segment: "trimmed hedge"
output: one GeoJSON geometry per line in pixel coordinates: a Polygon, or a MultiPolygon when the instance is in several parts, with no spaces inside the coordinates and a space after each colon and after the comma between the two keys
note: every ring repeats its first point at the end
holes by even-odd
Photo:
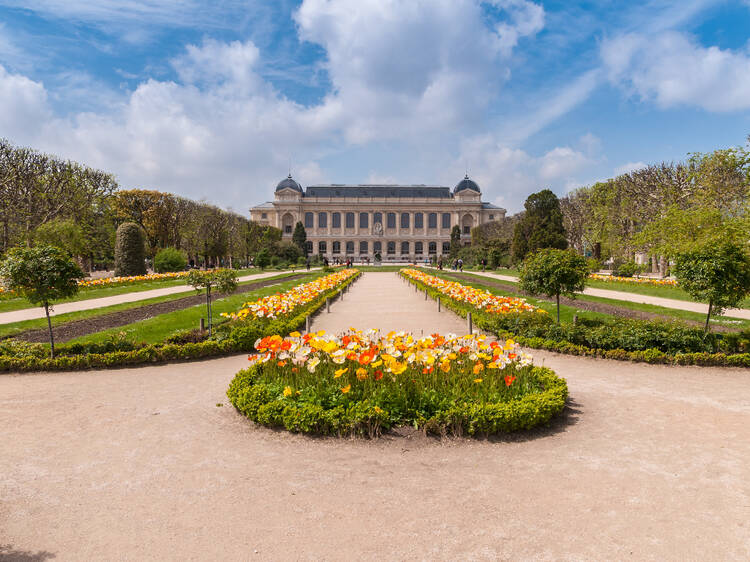
{"type": "Polygon", "coordinates": [[[119,277],[134,276],[142,275],[146,274],[145,255],[145,234],[142,228],[138,224],[130,222],[125,222],[119,226],[116,232],[115,253],[115,276],[119,277]]]}
{"type": "Polygon", "coordinates": [[[462,317],[471,311],[473,321],[476,326],[505,339],[511,338],[522,346],[573,355],[658,364],[745,367],[750,367],[750,339],[747,333],[718,334],[712,333],[706,335],[700,330],[674,323],[643,321],[619,318],[613,321],[581,320],[576,324],[556,324],[550,317],[530,314],[489,314],[467,304],[456,301],[414,279],[401,275],[409,282],[428,292],[434,298],[440,297],[443,304],[462,317]]]}
{"type": "MultiPolygon", "coordinates": [[[[335,296],[361,276],[359,272],[340,285],[318,296],[288,318],[273,320],[232,321],[221,325],[217,331],[216,337],[202,342],[177,344],[169,343],[137,346],[131,343],[70,344],[60,346],[54,359],[34,353],[32,344],[14,343],[15,352],[11,355],[0,353],[0,372],[58,371],[124,367],[142,364],[192,360],[253,351],[256,339],[275,334],[287,334],[303,327],[307,318],[325,305],[325,299],[335,296]],[[124,345],[125,349],[117,348],[124,345]]],[[[0,343],[0,352],[9,345],[0,343]]]]}
{"type": "MultiPolygon", "coordinates": [[[[283,428],[293,432],[339,436],[350,435],[375,437],[391,427],[389,412],[367,399],[342,406],[326,409],[317,404],[290,402],[284,399],[275,386],[255,381],[258,365],[239,371],[230,385],[226,394],[237,410],[254,422],[271,427],[283,428]]],[[[544,388],[541,392],[526,395],[519,399],[508,402],[486,403],[455,403],[448,409],[436,411],[430,418],[418,418],[402,420],[403,425],[413,425],[427,433],[439,435],[479,435],[483,436],[529,429],[546,423],[563,409],[568,396],[567,382],[548,368],[533,367],[532,372],[544,388]]]]}

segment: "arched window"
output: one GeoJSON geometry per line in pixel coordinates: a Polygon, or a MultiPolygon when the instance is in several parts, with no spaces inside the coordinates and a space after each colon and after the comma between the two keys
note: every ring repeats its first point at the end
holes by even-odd
{"type": "Polygon", "coordinates": [[[445,255],[449,254],[450,252],[450,242],[443,242],[442,245],[442,254],[445,255]]]}
{"type": "Polygon", "coordinates": [[[429,213],[428,216],[428,228],[437,228],[437,213],[429,213]]]}
{"type": "Polygon", "coordinates": [[[341,215],[339,212],[336,212],[332,213],[332,228],[341,228],[341,215]]]}
{"type": "Polygon", "coordinates": [[[423,213],[415,213],[414,216],[414,228],[417,229],[421,229],[424,227],[423,222],[423,213]]]}
{"type": "Polygon", "coordinates": [[[346,242],[346,254],[350,255],[353,254],[354,254],[354,243],[353,241],[350,241],[346,242]]]}
{"type": "Polygon", "coordinates": [[[421,242],[415,242],[415,254],[420,254],[420,256],[423,252],[423,243],[421,242]]]}
{"type": "Polygon", "coordinates": [[[389,241],[387,244],[387,254],[395,254],[396,252],[396,243],[393,241],[389,241]]]}
{"type": "Polygon", "coordinates": [[[382,251],[382,243],[379,241],[375,241],[373,244],[373,252],[376,253],[381,253],[382,251]]]}
{"type": "Polygon", "coordinates": [[[410,218],[409,213],[402,213],[400,219],[400,227],[403,229],[409,228],[410,220],[410,218]]]}
{"type": "Polygon", "coordinates": [[[368,242],[366,241],[360,241],[359,246],[359,253],[362,254],[367,254],[368,252],[368,242]]]}
{"type": "Polygon", "coordinates": [[[429,254],[431,255],[435,255],[437,252],[437,246],[436,242],[429,242],[428,249],[429,254]]]}
{"type": "Polygon", "coordinates": [[[327,228],[327,216],[328,216],[326,212],[322,212],[318,213],[318,227],[321,228],[327,228]]]}
{"type": "Polygon", "coordinates": [[[318,253],[321,254],[325,254],[327,251],[327,245],[325,241],[319,241],[318,246],[318,253]]]}
{"type": "Polygon", "coordinates": [[[387,228],[391,229],[395,229],[396,227],[396,214],[394,213],[387,213],[387,228]]]}
{"type": "Polygon", "coordinates": [[[306,212],[305,215],[304,220],[304,224],[305,228],[313,228],[314,224],[314,213],[310,212],[306,212]]]}
{"type": "Polygon", "coordinates": [[[340,241],[334,241],[332,244],[332,253],[335,254],[340,254],[341,252],[341,245],[340,241]]]}
{"type": "Polygon", "coordinates": [[[376,211],[373,215],[373,223],[375,224],[380,223],[382,226],[383,220],[382,213],[376,211]]]}
{"type": "Polygon", "coordinates": [[[409,242],[407,241],[405,241],[401,243],[401,252],[399,252],[403,255],[409,254],[409,242]]]}
{"type": "Polygon", "coordinates": [[[362,211],[359,215],[359,227],[362,228],[368,228],[369,221],[369,217],[368,213],[362,211]]]}
{"type": "Polygon", "coordinates": [[[345,227],[348,228],[354,228],[355,224],[355,216],[353,212],[347,212],[345,218],[345,227]]]}
{"type": "Polygon", "coordinates": [[[451,217],[450,213],[443,213],[442,216],[442,222],[441,227],[444,229],[449,229],[451,226],[451,217]]]}
{"type": "Polygon", "coordinates": [[[313,245],[312,241],[307,241],[306,244],[306,252],[308,255],[313,253],[313,245]]]}

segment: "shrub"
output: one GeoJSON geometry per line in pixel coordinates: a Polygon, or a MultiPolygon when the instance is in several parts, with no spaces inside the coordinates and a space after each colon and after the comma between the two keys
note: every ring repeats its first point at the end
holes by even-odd
{"type": "Polygon", "coordinates": [[[115,253],[115,276],[120,277],[143,275],[146,273],[145,257],[145,235],[143,229],[137,224],[131,222],[127,222],[120,225],[116,232],[115,253]]]}
{"type": "Polygon", "coordinates": [[[633,261],[626,261],[615,265],[613,269],[613,275],[621,277],[632,277],[643,272],[643,266],[637,264],[633,261]]]}
{"type": "Polygon", "coordinates": [[[175,248],[164,248],[157,253],[154,259],[154,269],[157,273],[174,272],[183,271],[187,264],[187,258],[183,252],[175,248]]]}

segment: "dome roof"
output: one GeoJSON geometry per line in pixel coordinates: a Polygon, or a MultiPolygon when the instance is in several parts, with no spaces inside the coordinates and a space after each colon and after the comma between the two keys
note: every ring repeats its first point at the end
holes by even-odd
{"type": "Polygon", "coordinates": [[[472,190],[478,193],[481,193],[480,189],[476,182],[470,179],[469,180],[468,173],[455,187],[453,192],[455,194],[465,190],[472,190]]]}
{"type": "Polygon", "coordinates": [[[294,180],[293,181],[292,177],[290,173],[287,178],[278,183],[275,191],[279,191],[286,188],[289,188],[302,193],[303,191],[302,187],[294,180]]]}

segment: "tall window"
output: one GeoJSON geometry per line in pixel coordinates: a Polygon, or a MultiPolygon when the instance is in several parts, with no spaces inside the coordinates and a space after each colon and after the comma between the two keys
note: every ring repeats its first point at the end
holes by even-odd
{"type": "Polygon", "coordinates": [[[450,242],[443,242],[442,245],[442,254],[445,255],[449,254],[450,252],[450,242]]]}
{"type": "Polygon", "coordinates": [[[359,253],[362,254],[367,254],[368,252],[368,242],[366,241],[360,241],[359,246],[359,253]]]}
{"type": "Polygon", "coordinates": [[[373,252],[376,253],[381,253],[382,251],[382,243],[379,241],[375,241],[373,244],[373,252]]]}
{"type": "Polygon", "coordinates": [[[321,228],[327,228],[327,216],[328,216],[326,212],[320,212],[318,215],[318,227],[321,228]]]}
{"type": "Polygon", "coordinates": [[[415,242],[415,254],[422,254],[423,252],[423,243],[421,242],[415,242]]]}
{"type": "Polygon", "coordinates": [[[442,222],[441,226],[443,229],[447,229],[451,227],[451,217],[450,213],[443,213],[442,216],[442,222]]]}
{"type": "Polygon", "coordinates": [[[332,228],[341,228],[341,215],[339,212],[336,212],[332,213],[332,228]]]}
{"type": "Polygon", "coordinates": [[[407,241],[405,241],[401,243],[401,253],[402,255],[409,254],[409,242],[407,241]]]}
{"type": "Polygon", "coordinates": [[[354,254],[354,243],[353,241],[350,241],[346,242],[346,254],[354,254]]]}
{"type": "Polygon", "coordinates": [[[437,246],[436,242],[429,242],[428,249],[429,254],[431,255],[435,255],[437,252],[437,246]]]}
{"type": "Polygon", "coordinates": [[[466,224],[463,228],[463,234],[466,235],[470,235],[471,233],[471,227],[467,225],[466,224]]]}
{"type": "Polygon", "coordinates": [[[423,213],[415,213],[414,218],[414,228],[417,229],[422,229],[423,227],[423,213]]]}
{"type": "Polygon", "coordinates": [[[314,224],[314,214],[311,212],[306,212],[305,215],[304,220],[304,224],[305,228],[313,228],[314,224]]]}
{"type": "Polygon", "coordinates": [[[391,241],[387,243],[387,254],[395,254],[396,252],[396,243],[393,241],[391,241]]]}
{"type": "Polygon", "coordinates": [[[387,228],[394,229],[396,228],[396,214],[394,213],[387,213],[387,228]]]}
{"type": "Polygon", "coordinates": [[[383,220],[382,213],[378,212],[375,212],[373,215],[373,222],[374,224],[381,223],[382,226],[383,220]]]}
{"type": "Polygon", "coordinates": [[[335,254],[340,254],[341,252],[341,243],[338,241],[334,241],[332,244],[332,253],[335,254]]]}
{"type": "Polygon", "coordinates": [[[428,216],[428,228],[437,228],[437,213],[429,213],[428,216]]]}
{"type": "Polygon", "coordinates": [[[409,214],[407,213],[402,213],[400,219],[400,227],[403,229],[409,228],[410,220],[409,214]]]}
{"type": "Polygon", "coordinates": [[[313,245],[312,241],[306,241],[306,245],[305,243],[306,248],[306,252],[308,255],[313,253],[313,245]]]}
{"type": "Polygon", "coordinates": [[[318,253],[321,254],[325,254],[327,251],[327,245],[325,241],[319,241],[318,246],[318,253]]]}
{"type": "Polygon", "coordinates": [[[362,228],[368,228],[369,217],[368,213],[364,212],[363,212],[359,214],[359,227],[362,228]]]}
{"type": "Polygon", "coordinates": [[[355,216],[353,212],[347,212],[345,218],[345,227],[348,228],[354,228],[355,224],[355,216]]]}
{"type": "Polygon", "coordinates": [[[289,224],[284,226],[284,233],[287,234],[292,234],[292,225],[289,224]]]}

